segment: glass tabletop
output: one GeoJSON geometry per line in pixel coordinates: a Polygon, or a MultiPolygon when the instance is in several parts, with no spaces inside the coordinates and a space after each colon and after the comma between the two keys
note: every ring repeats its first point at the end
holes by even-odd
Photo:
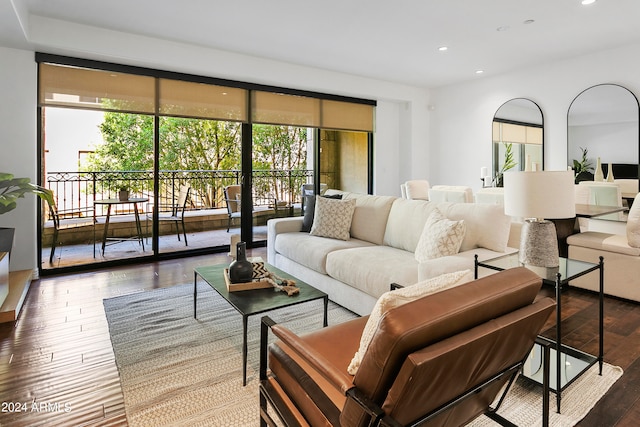
{"type": "Polygon", "coordinates": [[[294,277],[271,265],[265,263],[266,268],[280,277],[295,280],[296,286],[300,289],[299,293],[291,296],[275,288],[249,290],[233,292],[228,292],[224,276],[224,269],[228,268],[229,264],[220,264],[216,265],[199,267],[194,269],[195,273],[199,276],[213,288],[239,312],[245,315],[251,315],[314,300],[325,298],[327,294],[294,277]]]}
{"type": "MultiPolygon", "coordinates": [[[[562,391],[583,373],[597,362],[598,358],[570,347],[562,346],[560,357],[560,364],[554,363],[550,363],[549,387],[552,392],[562,391]],[[558,379],[560,382],[560,387],[558,390],[558,379]],[[560,370],[558,373],[558,366],[560,370]]],[[[543,384],[543,350],[540,344],[536,343],[528,357],[522,370],[522,375],[527,378],[539,384],[543,384]]],[[[550,350],[550,360],[557,360],[556,351],[553,347],[550,350]]],[[[552,341],[544,337],[540,337],[541,340],[552,343],[552,341]]]]}
{"type": "Polygon", "coordinates": [[[495,258],[478,262],[478,266],[487,266],[502,270],[524,266],[537,274],[544,280],[555,282],[559,272],[561,276],[561,285],[573,279],[577,276],[581,275],[598,268],[598,264],[596,264],[560,257],[558,267],[541,267],[526,265],[522,264],[519,260],[519,254],[516,252],[495,258]]]}

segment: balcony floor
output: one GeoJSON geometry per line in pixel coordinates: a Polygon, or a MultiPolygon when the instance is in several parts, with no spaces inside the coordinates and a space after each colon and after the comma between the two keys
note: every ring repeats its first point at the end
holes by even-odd
{"type": "MultiPolygon", "coordinates": [[[[97,237],[95,245],[95,259],[93,243],[85,244],[63,245],[57,247],[53,263],[49,264],[50,248],[46,247],[42,249],[42,268],[46,270],[77,265],[94,264],[102,262],[133,258],[152,255],[151,238],[144,238],[144,250],[138,241],[108,242],[103,256],[101,252],[101,240],[97,237]]],[[[226,228],[199,232],[187,232],[188,246],[185,246],[183,237],[179,242],[176,234],[162,235],[159,239],[160,253],[178,252],[193,249],[217,247],[229,244],[231,235],[240,233],[240,228],[231,228],[227,233],[226,228]]],[[[254,226],[254,241],[261,241],[266,240],[267,230],[266,224],[261,226],[254,226]]]]}

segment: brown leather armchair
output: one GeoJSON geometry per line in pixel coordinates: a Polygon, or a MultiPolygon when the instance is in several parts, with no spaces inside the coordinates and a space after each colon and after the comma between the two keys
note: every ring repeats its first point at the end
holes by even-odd
{"type": "Polygon", "coordinates": [[[512,383],[530,351],[538,334],[554,309],[556,303],[550,298],[536,299],[541,285],[541,278],[524,267],[508,270],[450,289],[421,298],[390,310],[382,318],[355,376],[347,374],[347,367],[358,347],[367,316],[299,336],[264,316],[262,329],[260,363],[260,409],[261,425],[276,425],[268,412],[268,404],[284,425],[311,426],[359,426],[372,425],[403,426],[425,421],[423,425],[462,426],[482,414],[487,414],[499,422],[503,421],[491,406],[503,386],[512,383]],[[278,339],[274,344],[267,346],[269,328],[278,339]]]}

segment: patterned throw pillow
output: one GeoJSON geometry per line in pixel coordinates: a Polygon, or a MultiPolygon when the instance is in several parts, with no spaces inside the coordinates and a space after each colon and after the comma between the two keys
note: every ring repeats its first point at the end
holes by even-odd
{"type": "Polygon", "coordinates": [[[351,375],[355,375],[363,359],[365,353],[377,329],[379,321],[384,314],[391,309],[425,296],[469,282],[473,280],[473,275],[470,269],[456,272],[443,274],[434,278],[423,281],[413,285],[384,293],[377,301],[363,330],[358,351],[355,354],[347,370],[351,375]]]}
{"type": "MultiPolygon", "coordinates": [[[[316,195],[305,195],[305,203],[303,223],[301,231],[306,232],[310,232],[313,223],[315,212],[315,205],[316,195]]],[[[342,199],[342,194],[334,194],[332,195],[323,195],[319,197],[322,197],[336,199],[342,199]]]]}
{"type": "Polygon", "coordinates": [[[310,234],[315,236],[326,237],[343,240],[350,240],[350,229],[356,201],[355,199],[343,200],[331,199],[317,196],[313,223],[310,234]]]}
{"type": "Polygon", "coordinates": [[[457,221],[453,221],[448,219],[436,208],[427,219],[415,251],[415,258],[419,263],[431,259],[457,254],[464,238],[466,227],[463,220],[457,221]]]}

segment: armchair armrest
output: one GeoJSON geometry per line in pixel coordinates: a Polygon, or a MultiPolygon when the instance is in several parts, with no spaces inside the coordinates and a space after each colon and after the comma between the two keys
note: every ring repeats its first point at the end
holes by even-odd
{"type": "Polygon", "coordinates": [[[286,327],[277,324],[267,316],[263,316],[261,326],[260,361],[260,379],[264,381],[267,377],[267,358],[268,330],[271,329],[274,335],[284,343],[306,362],[338,389],[345,393],[350,389],[354,387],[351,376],[344,372],[335,368],[325,357],[307,346],[300,338],[286,327]]]}
{"type": "Polygon", "coordinates": [[[370,426],[401,427],[403,426],[390,417],[385,414],[381,407],[371,400],[358,389],[354,387],[347,392],[347,397],[354,401],[371,417],[370,426]]]}

